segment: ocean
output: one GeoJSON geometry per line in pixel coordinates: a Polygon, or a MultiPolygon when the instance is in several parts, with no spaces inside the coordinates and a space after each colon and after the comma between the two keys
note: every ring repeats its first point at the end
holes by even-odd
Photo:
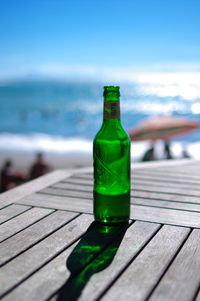
{"type": "MultiPolygon", "coordinates": [[[[25,153],[41,151],[45,153],[66,154],[86,154],[91,157],[92,147],[92,141],[102,122],[103,97],[102,96],[103,86],[111,83],[101,81],[73,80],[54,80],[26,80],[0,81],[0,153],[17,152],[25,153]]],[[[169,74],[155,75],[148,74],[139,76],[130,80],[123,80],[113,83],[120,85],[121,95],[121,118],[124,129],[128,130],[136,126],[142,119],[153,116],[166,114],[177,116],[182,116],[200,121],[200,78],[199,74],[194,74],[187,79],[187,73],[185,76],[175,74],[171,77],[169,74]]],[[[173,151],[176,158],[181,156],[181,147],[184,146],[192,157],[196,158],[200,158],[200,130],[195,130],[189,134],[175,137],[172,142],[173,151]]],[[[134,149],[132,146],[132,156],[133,160],[139,160],[148,145],[148,141],[143,143],[134,143],[134,149]]]]}

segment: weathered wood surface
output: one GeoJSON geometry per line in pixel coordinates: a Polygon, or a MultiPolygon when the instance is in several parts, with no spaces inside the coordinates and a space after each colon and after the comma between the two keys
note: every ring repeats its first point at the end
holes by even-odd
{"type": "MultiPolygon", "coordinates": [[[[31,301],[40,299],[44,300],[52,295],[65,284],[73,271],[66,267],[66,260],[70,255],[78,244],[73,245],[54,259],[48,264],[29,279],[12,293],[4,300],[20,300],[27,300],[28,296],[31,301]],[[45,279],[45,286],[47,289],[42,288],[42,284],[39,279],[45,279]],[[31,293],[34,288],[35,294],[31,293]]],[[[134,225],[127,231],[127,235],[124,238],[124,245],[121,249],[122,254],[118,254],[118,260],[116,257],[116,263],[119,262],[120,266],[114,264],[111,270],[114,278],[117,272],[119,273],[121,269],[125,267],[128,262],[138,253],[154,234],[157,229],[159,229],[159,225],[153,224],[149,224],[137,222],[138,223],[134,225]],[[125,253],[126,255],[126,260],[122,260],[125,253]],[[128,244],[130,249],[125,248],[128,244]]],[[[72,269],[80,269],[83,274],[88,273],[93,275],[95,267],[95,259],[97,262],[97,266],[101,264],[104,260],[100,257],[99,263],[97,255],[110,257],[105,253],[110,251],[109,247],[104,251],[104,255],[101,255],[101,252],[110,241],[102,237],[102,242],[98,244],[98,250],[84,253],[86,257],[82,259],[79,255],[75,258],[76,262],[72,269]],[[92,270],[88,272],[88,268],[87,264],[91,265],[91,259],[94,258],[94,262],[90,268],[92,270]]],[[[97,295],[106,288],[112,279],[109,279],[109,274],[107,274],[107,281],[99,282],[99,287],[95,294],[97,295]]],[[[94,288],[90,295],[89,299],[84,300],[94,300],[93,294],[94,288]]],[[[116,231],[115,237],[118,232],[113,227],[113,231],[116,231]]],[[[92,247],[92,241],[89,240],[91,245],[92,247]]],[[[92,236],[92,229],[91,232],[91,238],[92,236]]],[[[83,222],[81,226],[84,226],[83,222]]],[[[88,293],[86,290],[86,296],[88,293]]],[[[79,290],[78,286],[77,290],[79,290]]]]}
{"type": "MultiPolygon", "coordinates": [[[[139,191],[135,191],[135,184],[134,186],[132,196],[132,204],[137,204],[144,205],[155,206],[166,208],[179,209],[200,212],[200,198],[194,198],[190,199],[185,197],[180,199],[178,196],[174,196],[173,200],[170,199],[173,192],[171,192],[169,187],[170,195],[166,194],[169,197],[166,197],[161,194],[161,196],[159,199],[158,197],[154,198],[155,193],[144,191],[144,187],[140,186],[141,190],[139,191]]],[[[93,197],[92,192],[92,186],[86,186],[82,187],[75,184],[63,183],[59,183],[61,184],[54,185],[47,189],[42,190],[41,192],[52,195],[69,196],[72,194],[73,190],[76,189],[76,193],[74,193],[74,196],[90,199],[92,200],[93,197]]],[[[153,192],[156,190],[156,186],[150,186],[153,192]]],[[[199,193],[200,195],[200,190],[199,193]]]]}
{"type": "Polygon", "coordinates": [[[6,207],[1,210],[0,219],[0,224],[1,224],[18,215],[21,213],[22,213],[26,211],[31,208],[28,206],[19,205],[17,204],[12,204],[14,205],[10,205],[6,207]]]}
{"type": "Polygon", "coordinates": [[[199,290],[197,294],[197,298],[196,296],[195,301],[200,301],[200,287],[199,285],[199,290]]]}
{"type": "MultiPolygon", "coordinates": [[[[132,213],[131,218],[141,220],[145,220],[163,223],[186,226],[190,226],[191,219],[191,227],[200,227],[200,222],[198,213],[200,212],[200,190],[199,185],[200,181],[195,175],[195,179],[190,179],[188,174],[186,179],[182,176],[183,166],[179,175],[178,173],[180,166],[175,164],[174,170],[168,166],[153,168],[146,168],[133,170],[132,177],[132,196],[131,200],[132,206],[132,213]],[[167,173],[164,172],[167,168],[167,173]],[[157,174],[156,178],[153,177],[157,174]],[[139,206],[143,206],[141,209],[139,206]],[[155,181],[157,179],[160,181],[155,181]]],[[[42,190],[38,193],[36,193],[19,200],[19,203],[34,206],[40,206],[48,208],[53,208],[73,211],[78,212],[92,213],[92,192],[93,186],[92,171],[85,173],[76,173],[42,190]]],[[[190,166],[190,173],[194,166],[196,171],[196,162],[190,166]]],[[[187,161],[186,168],[189,165],[187,161]]]]}
{"type": "MultiPolygon", "coordinates": [[[[79,300],[95,300],[105,292],[109,287],[123,271],[136,257],[154,236],[160,228],[160,224],[153,224],[142,222],[136,221],[132,226],[128,228],[122,241],[120,247],[118,251],[114,257],[112,263],[106,269],[101,271],[97,271],[97,273],[93,274],[88,284],[84,289],[81,295],[79,300]]],[[[110,249],[111,248],[107,248],[104,252],[97,257],[93,264],[94,265],[98,265],[99,261],[105,258],[109,257],[110,249]]]]}
{"type": "Polygon", "coordinates": [[[13,301],[34,300],[68,301],[127,300],[167,300],[200,301],[200,190],[200,161],[187,160],[177,161],[171,161],[161,163],[133,164],[132,181],[131,218],[130,223],[125,226],[101,226],[93,222],[92,205],[93,174],[91,168],[54,172],[0,195],[0,267],[0,298],[13,301]]]}
{"type": "MultiPolygon", "coordinates": [[[[200,228],[200,221],[199,212],[193,211],[172,209],[173,205],[169,206],[169,208],[163,208],[161,203],[161,205],[156,207],[151,206],[131,205],[131,218],[135,220],[140,220],[154,222],[164,223],[174,225],[178,225],[182,226],[200,228]]],[[[65,210],[69,210],[75,212],[83,212],[92,214],[92,200],[86,199],[56,196],[49,195],[45,194],[38,194],[33,195],[26,199],[19,202],[35,206],[41,206],[41,201],[43,207],[49,208],[53,208],[65,210]]]]}
{"type": "Polygon", "coordinates": [[[53,210],[40,208],[33,208],[28,210],[22,214],[17,216],[17,217],[6,222],[0,226],[0,242],[1,242],[6,239],[19,232],[25,228],[38,221],[52,212],[53,212],[53,210]]]}
{"type": "Polygon", "coordinates": [[[180,251],[161,280],[150,300],[155,300],[162,301],[167,300],[183,300],[181,301],[193,300],[195,293],[198,291],[200,283],[200,262],[199,258],[200,252],[200,230],[194,230],[192,232],[185,243],[185,244],[180,251]],[[184,287],[187,286],[187,289],[184,287]]]}
{"type": "MultiPolygon", "coordinates": [[[[199,180],[195,180],[190,183],[189,179],[185,180],[179,175],[180,177],[171,178],[171,175],[167,175],[160,177],[157,176],[155,181],[154,178],[154,174],[153,176],[136,171],[133,170],[132,175],[132,189],[136,185],[138,185],[142,187],[149,186],[153,186],[158,188],[163,187],[173,187],[187,189],[193,189],[199,191],[200,189],[199,185],[200,183],[200,178],[199,180]]],[[[84,174],[79,174],[73,175],[77,178],[82,179],[86,179],[92,181],[93,175],[90,173],[82,173],[84,174]]],[[[63,188],[67,187],[67,180],[64,182],[60,182],[53,185],[53,187],[63,188]]],[[[84,185],[84,190],[86,189],[86,185],[84,185]]],[[[83,186],[79,186],[82,188],[83,190],[83,186]]]]}
{"type": "Polygon", "coordinates": [[[34,194],[29,196],[23,199],[18,201],[18,203],[23,204],[27,204],[33,206],[40,206],[46,208],[53,208],[58,209],[67,210],[75,212],[79,212],[84,213],[82,212],[88,213],[92,213],[92,199],[81,198],[73,197],[50,195],[48,194],[36,193],[34,194]]]}
{"type": "Polygon", "coordinates": [[[41,220],[18,233],[13,237],[5,241],[1,244],[0,253],[0,266],[1,266],[16,256],[32,246],[52,233],[76,216],[76,214],[69,212],[62,211],[58,212],[54,212],[41,220]]]}
{"type": "MultiPolygon", "coordinates": [[[[0,281],[2,287],[1,294],[3,295],[16,285],[21,282],[36,271],[46,263],[47,263],[66,248],[70,246],[74,242],[79,239],[81,235],[85,232],[87,228],[92,221],[93,218],[82,215],[71,222],[60,228],[43,240],[29,249],[24,253],[19,255],[15,260],[10,262],[6,265],[1,268],[0,281]]],[[[14,300],[18,300],[12,293],[10,298],[14,300]]],[[[19,296],[19,299],[22,298],[21,300],[30,300],[22,297],[24,296],[19,296]]],[[[38,295],[36,300],[43,300],[38,295]]],[[[49,277],[53,274],[49,269],[49,277]]],[[[64,269],[61,265],[58,269],[64,269]]],[[[37,283],[37,285],[41,285],[43,283],[37,283]]],[[[32,291],[32,287],[30,287],[30,292],[32,291]]],[[[48,293],[47,291],[42,294],[48,293]]],[[[27,286],[25,283],[25,287],[27,286]]]]}
{"type": "Polygon", "coordinates": [[[17,201],[24,197],[44,188],[63,179],[72,175],[73,171],[63,170],[57,170],[43,176],[39,178],[26,183],[2,194],[0,194],[0,208],[2,208],[17,201]]]}
{"type": "Polygon", "coordinates": [[[128,267],[126,270],[116,282],[114,286],[106,293],[102,300],[131,300],[134,295],[134,300],[144,300],[148,297],[155,285],[159,280],[164,273],[177,252],[187,236],[189,232],[189,229],[185,228],[169,226],[164,226],[150,242],[148,245],[128,267]]]}
{"type": "MultiPolygon", "coordinates": [[[[139,182],[133,179],[132,188],[132,196],[137,196],[138,192],[144,193],[148,193],[150,197],[152,194],[156,194],[157,198],[164,199],[179,198],[175,196],[182,195],[191,199],[191,202],[200,204],[199,197],[200,199],[200,186],[195,185],[191,186],[180,183],[178,184],[172,183],[158,186],[158,183],[154,182],[153,181],[149,183],[147,181],[137,183],[139,182]]],[[[81,195],[81,194],[87,198],[92,198],[92,188],[93,190],[92,180],[89,182],[87,178],[88,185],[84,185],[85,180],[76,177],[72,177],[69,182],[64,182],[56,184],[52,186],[41,191],[42,193],[46,193],[58,195],[69,195],[71,190],[75,196],[77,193],[77,196],[81,195]],[[76,192],[74,192],[75,188],[76,192]]]]}

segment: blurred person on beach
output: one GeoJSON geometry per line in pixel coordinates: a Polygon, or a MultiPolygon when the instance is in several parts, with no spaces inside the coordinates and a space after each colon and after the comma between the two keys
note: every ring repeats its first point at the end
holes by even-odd
{"type": "Polygon", "coordinates": [[[188,153],[186,149],[183,149],[182,152],[182,157],[185,158],[191,158],[191,157],[188,153]]]}
{"type": "Polygon", "coordinates": [[[36,159],[32,166],[31,166],[29,174],[29,180],[34,179],[47,173],[50,171],[50,167],[49,166],[44,160],[43,155],[42,153],[38,153],[36,156],[36,159]]]}
{"type": "Polygon", "coordinates": [[[0,191],[3,192],[15,187],[16,186],[25,182],[26,180],[26,176],[22,173],[14,170],[12,161],[8,159],[9,160],[6,160],[1,170],[1,178],[0,191]]]}
{"type": "Polygon", "coordinates": [[[143,162],[147,161],[160,160],[169,159],[173,159],[173,154],[172,156],[170,142],[165,140],[164,141],[160,140],[161,141],[156,141],[153,143],[151,145],[144,154],[141,160],[143,162]]]}
{"type": "Polygon", "coordinates": [[[143,156],[141,160],[142,162],[155,160],[154,147],[153,143],[149,149],[147,149],[147,150],[143,156]]]}
{"type": "Polygon", "coordinates": [[[171,153],[170,146],[170,145],[169,141],[165,140],[164,143],[164,148],[165,158],[168,159],[173,159],[173,157],[171,153]]]}

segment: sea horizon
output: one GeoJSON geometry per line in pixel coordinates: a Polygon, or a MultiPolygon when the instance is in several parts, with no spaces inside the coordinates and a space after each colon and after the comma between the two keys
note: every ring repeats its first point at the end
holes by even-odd
{"type": "MultiPolygon", "coordinates": [[[[0,154],[19,152],[34,153],[40,151],[46,153],[65,154],[88,154],[91,158],[92,148],[92,140],[102,124],[103,100],[103,85],[120,85],[121,97],[121,118],[123,127],[128,131],[133,128],[144,119],[160,115],[170,115],[184,117],[199,121],[200,109],[200,73],[196,72],[190,73],[148,72],[146,73],[136,73],[128,77],[99,79],[86,77],[73,78],[35,77],[13,78],[0,80],[0,154]]],[[[200,130],[195,130],[189,134],[175,137],[171,140],[176,157],[180,157],[180,147],[187,148],[192,157],[199,158],[199,152],[200,130]]],[[[144,151],[149,146],[148,142],[140,143],[134,143],[137,147],[132,156],[134,160],[139,160],[144,151]]]]}

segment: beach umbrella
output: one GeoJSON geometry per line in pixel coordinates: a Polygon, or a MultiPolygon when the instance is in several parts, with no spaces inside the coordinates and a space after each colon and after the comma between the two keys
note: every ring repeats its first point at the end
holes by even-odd
{"type": "Polygon", "coordinates": [[[181,117],[169,116],[156,116],[158,117],[153,117],[145,119],[134,128],[132,129],[128,132],[131,139],[131,140],[136,141],[149,140],[154,141],[159,139],[168,140],[175,136],[188,133],[194,130],[195,129],[200,128],[200,122],[181,117]]]}

